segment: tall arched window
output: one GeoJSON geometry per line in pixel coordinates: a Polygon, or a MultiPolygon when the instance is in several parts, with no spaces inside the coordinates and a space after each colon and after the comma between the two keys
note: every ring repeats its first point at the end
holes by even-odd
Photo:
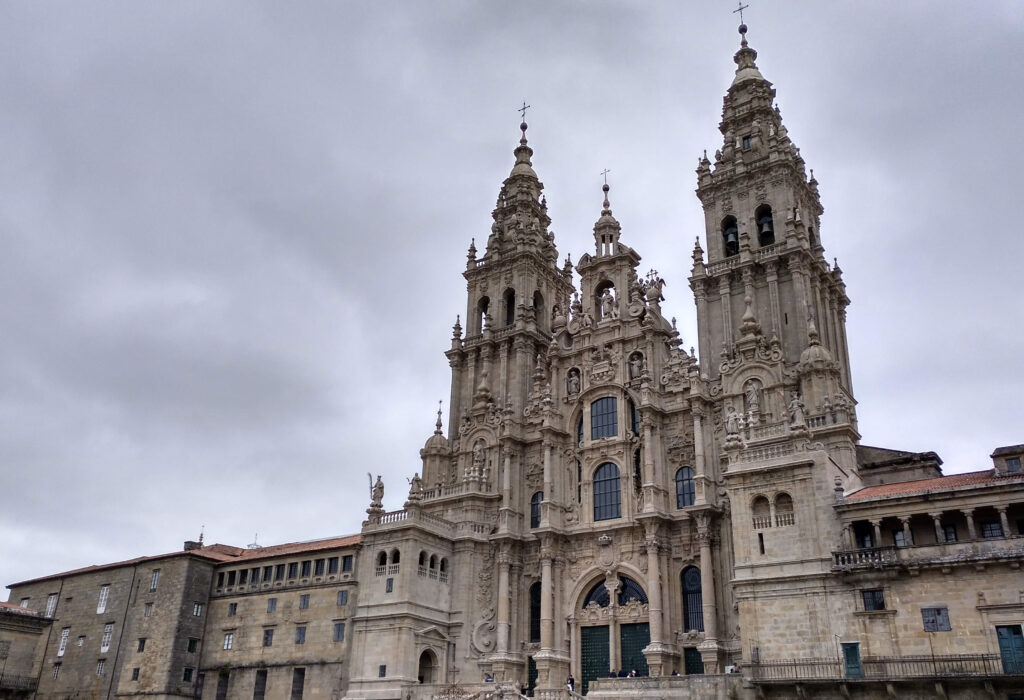
{"type": "Polygon", "coordinates": [[[617,435],[617,403],[615,397],[603,397],[591,403],[591,410],[592,440],[608,437],[613,437],[617,435]]]}
{"type": "Polygon", "coordinates": [[[400,564],[400,551],[396,549],[391,551],[390,564],[400,564]]]}
{"type": "Polygon", "coordinates": [[[531,585],[529,591],[529,642],[539,642],[541,635],[541,583],[538,581],[531,585]]]}
{"type": "Polygon", "coordinates": [[[387,552],[379,552],[377,559],[377,565],[382,567],[387,565],[387,552]]]}
{"type": "Polygon", "coordinates": [[[726,257],[737,255],[739,251],[739,245],[738,230],[736,218],[732,216],[727,216],[722,223],[722,232],[725,255],[726,257]]]}
{"type": "Polygon", "coordinates": [[[648,599],[643,589],[637,582],[630,578],[624,576],[620,578],[620,584],[618,594],[618,605],[622,606],[633,600],[635,600],[642,604],[648,604],[648,599]]]}
{"type": "Polygon", "coordinates": [[[768,205],[762,205],[755,211],[755,217],[757,224],[758,238],[759,246],[764,247],[775,243],[774,225],[771,207],[768,205]]]}
{"type": "Polygon", "coordinates": [[[675,477],[677,508],[682,508],[694,505],[695,499],[695,492],[694,473],[692,468],[688,466],[684,466],[677,470],[675,477]]]}
{"type": "Polygon", "coordinates": [[[504,313],[505,311],[504,325],[509,326],[513,324],[515,320],[516,300],[515,289],[508,288],[505,292],[503,297],[504,301],[504,313]]]}
{"type": "Polygon", "coordinates": [[[594,520],[597,521],[621,517],[620,474],[618,467],[614,464],[609,462],[601,465],[594,474],[594,520]]]}
{"type": "Polygon", "coordinates": [[[543,331],[547,331],[550,318],[550,314],[546,311],[545,306],[544,298],[541,292],[538,290],[534,292],[533,303],[534,318],[539,329],[543,331]]]}
{"type": "Polygon", "coordinates": [[[541,506],[544,496],[543,491],[538,491],[532,495],[530,503],[530,527],[535,528],[539,527],[541,520],[541,506]]]}
{"type": "Polygon", "coordinates": [[[703,631],[704,629],[701,577],[700,569],[694,566],[688,566],[681,573],[684,627],[686,631],[703,631]]]}
{"type": "Polygon", "coordinates": [[[781,527],[793,525],[795,521],[793,499],[788,493],[782,492],[777,495],[775,499],[775,525],[781,527]]]}
{"type": "Polygon", "coordinates": [[[486,324],[486,318],[489,308],[489,298],[486,295],[479,300],[477,309],[478,313],[477,324],[473,332],[481,334],[486,324]]]}
{"type": "Polygon", "coordinates": [[[753,501],[751,506],[753,521],[753,527],[756,529],[770,528],[772,526],[770,504],[767,498],[763,496],[757,496],[753,501]]]}

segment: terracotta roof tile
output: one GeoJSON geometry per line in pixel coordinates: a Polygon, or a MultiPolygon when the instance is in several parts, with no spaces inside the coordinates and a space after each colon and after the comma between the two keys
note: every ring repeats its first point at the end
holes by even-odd
{"type": "Polygon", "coordinates": [[[237,547],[218,543],[190,550],[184,550],[156,555],[140,557],[106,564],[90,566],[40,577],[16,583],[8,584],[8,588],[59,578],[93,572],[137,565],[141,563],[183,556],[194,556],[218,563],[249,561],[304,552],[312,552],[341,547],[358,545],[362,537],[357,534],[347,536],[269,546],[251,549],[237,547]]]}
{"type": "Polygon", "coordinates": [[[1018,477],[1012,476],[997,476],[992,469],[983,471],[955,474],[936,478],[903,482],[866,487],[844,498],[844,502],[859,501],[872,499],[911,495],[932,492],[948,491],[955,488],[977,486],[986,486],[1001,483],[1009,483],[1024,482],[1024,474],[1018,477]]]}

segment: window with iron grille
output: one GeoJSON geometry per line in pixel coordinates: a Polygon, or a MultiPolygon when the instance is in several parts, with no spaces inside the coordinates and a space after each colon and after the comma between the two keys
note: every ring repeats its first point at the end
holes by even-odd
{"type": "Polygon", "coordinates": [[[596,471],[594,477],[594,520],[597,521],[621,517],[621,501],[619,469],[614,463],[604,463],[596,471]]]}
{"type": "Polygon", "coordinates": [[[605,397],[594,401],[591,405],[591,422],[592,432],[591,439],[595,440],[606,437],[613,437],[617,435],[617,403],[615,397],[605,397]]]}
{"type": "Polygon", "coordinates": [[[865,611],[882,611],[886,609],[883,589],[870,589],[861,591],[865,611]]]}
{"type": "Polygon", "coordinates": [[[941,631],[951,631],[951,627],[948,614],[948,608],[942,607],[936,607],[932,608],[922,608],[923,629],[928,632],[941,631]]]}

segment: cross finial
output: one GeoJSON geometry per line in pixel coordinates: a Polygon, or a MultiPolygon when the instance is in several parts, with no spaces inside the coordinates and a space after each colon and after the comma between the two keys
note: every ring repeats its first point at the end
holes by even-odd
{"type": "Polygon", "coordinates": [[[733,11],[734,14],[739,12],[741,24],[743,24],[743,10],[747,9],[750,5],[744,5],[741,0],[740,0],[738,4],[738,9],[733,11]]]}
{"type": "Polygon", "coordinates": [[[524,99],[522,107],[517,110],[521,113],[521,117],[524,122],[525,120],[525,115],[527,110],[533,106],[527,105],[524,99]]]}
{"type": "Polygon", "coordinates": [[[604,169],[600,174],[602,175],[604,180],[604,184],[607,185],[607,174],[611,172],[610,169],[604,169]]]}

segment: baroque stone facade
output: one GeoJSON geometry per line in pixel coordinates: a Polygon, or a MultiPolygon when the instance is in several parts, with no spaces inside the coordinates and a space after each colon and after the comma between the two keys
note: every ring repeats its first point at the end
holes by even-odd
{"type": "Polygon", "coordinates": [[[510,175],[500,186],[484,251],[468,248],[465,326],[457,319],[447,353],[452,375],[446,436],[440,411],[402,510],[385,513],[379,477],[359,536],[257,549],[190,543],[184,551],[12,585],[11,600],[57,600],[42,656],[38,695],[56,699],[90,687],[105,695],[201,696],[207,700],[283,698],[409,698],[535,695],[552,698],[579,691],[598,697],[680,697],[1001,697],[1024,691],[1024,471],[1024,445],[996,449],[992,470],[942,478],[938,455],[861,446],[846,335],[847,294],[840,267],[825,259],[818,186],[783,124],[772,85],[761,75],[743,29],[735,78],[724,99],[721,148],[699,160],[696,192],[705,210],[704,246],[698,236],[689,283],[695,300],[700,352],[688,351],[662,308],[664,282],[624,240],[605,185],[591,253],[560,263],[524,122],[510,175]],[[81,634],[90,652],[70,653],[65,643],[81,634]],[[102,658],[94,648],[112,630],[102,658]]]}

